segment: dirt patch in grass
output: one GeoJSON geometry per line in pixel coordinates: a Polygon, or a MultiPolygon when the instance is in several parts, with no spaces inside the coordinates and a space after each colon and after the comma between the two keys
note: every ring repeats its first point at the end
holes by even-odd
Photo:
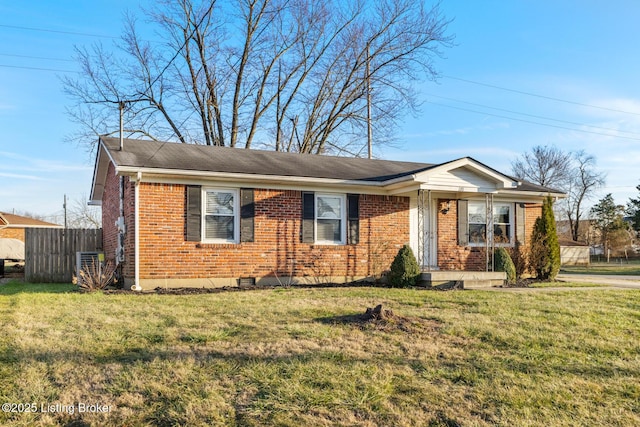
{"type": "Polygon", "coordinates": [[[319,318],[315,320],[325,324],[336,325],[349,325],[364,330],[376,330],[388,332],[399,331],[409,333],[415,333],[420,331],[433,330],[439,329],[440,326],[438,321],[424,319],[417,317],[407,317],[396,314],[392,311],[383,308],[381,304],[373,308],[367,308],[364,313],[335,316],[319,318]]]}

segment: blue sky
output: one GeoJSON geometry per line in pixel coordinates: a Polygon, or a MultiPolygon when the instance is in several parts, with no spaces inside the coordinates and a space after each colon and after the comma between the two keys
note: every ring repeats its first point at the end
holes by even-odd
{"type": "MultiPolygon", "coordinates": [[[[373,154],[380,158],[436,163],[469,156],[509,174],[511,161],[535,145],[554,145],[566,151],[582,149],[596,157],[598,170],[607,173],[607,186],[597,194],[596,199],[612,192],[617,203],[626,204],[628,198],[637,196],[636,185],[640,184],[640,87],[639,25],[640,1],[608,1],[442,1],[442,10],[453,21],[448,30],[456,36],[455,43],[435,65],[442,76],[435,82],[427,82],[415,88],[423,103],[419,116],[406,118],[398,134],[398,147],[380,149],[373,154]]],[[[0,181],[0,211],[27,211],[60,220],[64,194],[74,201],[89,193],[94,159],[84,148],[63,142],[76,126],[65,116],[65,107],[71,105],[62,90],[59,78],[64,72],[78,70],[73,58],[73,47],[99,42],[107,46],[120,34],[122,12],[127,8],[135,12],[148,1],[121,0],[0,2],[0,181]]]]}

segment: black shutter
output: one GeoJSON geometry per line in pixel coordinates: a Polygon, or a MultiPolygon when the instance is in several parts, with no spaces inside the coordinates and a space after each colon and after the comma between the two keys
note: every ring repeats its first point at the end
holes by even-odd
{"type": "Polygon", "coordinates": [[[255,214],[254,191],[253,189],[241,189],[240,192],[240,242],[254,242],[254,218],[255,214]]]}
{"type": "Polygon", "coordinates": [[[359,244],[359,194],[348,194],[347,199],[348,209],[347,207],[348,217],[347,242],[349,244],[359,244]]]}
{"type": "Polygon", "coordinates": [[[301,239],[302,243],[314,243],[314,233],[315,211],[315,197],[313,192],[302,192],[302,220],[301,239]]]}
{"type": "Polygon", "coordinates": [[[516,233],[516,242],[521,245],[525,244],[526,237],[525,218],[525,208],[524,203],[515,203],[515,211],[516,233]]]}
{"type": "Polygon", "coordinates": [[[201,241],[201,186],[186,186],[187,195],[186,230],[186,241],[201,241]]]}
{"type": "Polygon", "coordinates": [[[468,213],[468,200],[457,200],[457,211],[458,219],[457,217],[458,227],[458,246],[468,246],[469,242],[469,236],[468,213]]]}

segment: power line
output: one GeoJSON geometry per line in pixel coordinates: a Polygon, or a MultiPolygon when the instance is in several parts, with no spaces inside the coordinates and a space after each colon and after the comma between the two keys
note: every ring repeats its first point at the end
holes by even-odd
{"type": "Polygon", "coordinates": [[[14,66],[12,65],[0,64],[0,67],[8,68],[21,69],[33,70],[42,71],[63,72],[68,73],[77,73],[78,71],[67,70],[59,69],[46,68],[38,67],[14,66]]]}
{"type": "Polygon", "coordinates": [[[486,105],[442,96],[431,94],[425,94],[428,96],[447,100],[494,110],[540,119],[573,125],[586,127],[619,133],[623,133],[640,136],[640,133],[621,130],[582,123],[558,119],[526,113],[486,105]]]}
{"type": "Polygon", "coordinates": [[[640,141],[640,138],[628,137],[626,136],[614,135],[606,133],[590,131],[586,130],[550,124],[537,122],[530,120],[522,119],[501,115],[488,113],[486,112],[469,109],[430,101],[425,102],[435,105],[459,110],[469,112],[507,119],[536,125],[568,130],[579,132],[618,138],[631,140],[640,141]]]}
{"type": "Polygon", "coordinates": [[[12,25],[0,24],[0,27],[7,28],[23,30],[32,31],[52,33],[72,35],[76,35],[83,36],[101,38],[116,39],[120,38],[115,36],[101,35],[88,33],[65,31],[48,29],[31,27],[19,26],[12,25]]]}
{"type": "Polygon", "coordinates": [[[499,86],[452,76],[444,75],[441,77],[468,83],[492,88],[539,98],[576,105],[592,108],[615,112],[640,116],[640,113],[638,113],[621,110],[605,107],[573,101],[533,93],[499,86]]]}
{"type": "Polygon", "coordinates": [[[71,62],[75,62],[74,60],[70,59],[65,59],[48,57],[44,57],[25,55],[12,54],[4,53],[0,53],[0,56],[14,57],[19,58],[34,59],[43,60],[58,61],[71,62]]]}

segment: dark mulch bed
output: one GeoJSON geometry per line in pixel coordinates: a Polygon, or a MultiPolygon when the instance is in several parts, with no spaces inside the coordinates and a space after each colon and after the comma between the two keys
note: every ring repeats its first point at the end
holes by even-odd
{"type": "MultiPolygon", "coordinates": [[[[207,294],[230,292],[278,289],[305,288],[307,289],[320,288],[340,288],[369,287],[390,288],[388,284],[360,281],[355,282],[341,283],[305,284],[297,284],[289,286],[275,285],[228,286],[212,288],[188,288],[184,287],[178,288],[166,288],[158,287],[152,290],[141,291],[135,291],[120,289],[108,289],[101,291],[106,294],[128,294],[147,295],[151,294],[168,295],[184,295],[207,294]]],[[[412,287],[412,289],[433,290],[441,291],[458,290],[462,290],[461,286],[453,285],[454,286],[441,287],[439,286],[435,287],[421,286],[412,287]]]]}
{"type": "Polygon", "coordinates": [[[356,282],[342,283],[302,284],[298,284],[289,286],[275,285],[228,286],[211,288],[182,287],[180,288],[166,288],[158,287],[154,289],[141,292],[121,289],[108,289],[102,291],[106,294],[131,294],[146,295],[150,294],[171,295],[184,295],[207,294],[230,292],[278,289],[303,288],[337,288],[360,287],[388,287],[387,285],[376,283],[360,281],[354,281],[356,282]]]}
{"type": "Polygon", "coordinates": [[[521,279],[519,280],[514,284],[507,284],[497,287],[504,288],[528,288],[532,287],[533,284],[544,282],[545,281],[533,278],[529,278],[525,279],[521,279]]]}

